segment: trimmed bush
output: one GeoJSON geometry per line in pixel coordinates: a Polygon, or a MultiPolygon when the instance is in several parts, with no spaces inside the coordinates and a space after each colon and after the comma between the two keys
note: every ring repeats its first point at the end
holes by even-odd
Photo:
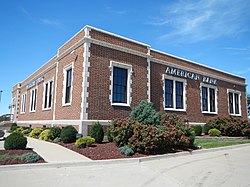
{"type": "Polygon", "coordinates": [[[61,142],[61,138],[59,137],[56,138],[52,141],[55,143],[61,142]]]}
{"type": "Polygon", "coordinates": [[[11,126],[10,130],[13,131],[17,129],[15,128],[19,128],[18,127],[16,123],[12,123],[11,126]]]}
{"type": "Polygon", "coordinates": [[[30,132],[29,137],[36,138],[38,138],[41,133],[42,133],[43,129],[41,128],[36,128],[34,129],[30,132]]]}
{"type": "Polygon", "coordinates": [[[242,130],[242,134],[245,136],[246,136],[250,137],[250,128],[245,128],[242,130]]]}
{"type": "Polygon", "coordinates": [[[131,148],[136,152],[140,152],[148,154],[153,153],[157,153],[174,148],[179,147],[188,147],[193,146],[194,138],[194,133],[188,124],[185,124],[178,116],[174,115],[169,115],[165,114],[167,115],[162,115],[161,125],[146,125],[139,122],[127,119],[118,119],[113,121],[112,124],[113,125],[111,133],[113,140],[118,147],[121,147],[127,145],[131,148]]]}
{"type": "Polygon", "coordinates": [[[48,134],[49,139],[53,140],[58,137],[60,137],[61,132],[61,128],[59,127],[54,127],[50,128],[49,136],[48,134]]]}
{"type": "Polygon", "coordinates": [[[207,123],[208,126],[210,126],[210,128],[215,128],[219,130],[220,130],[222,135],[231,136],[242,136],[242,130],[248,125],[248,121],[241,119],[243,118],[238,117],[234,117],[230,116],[231,117],[218,117],[210,119],[207,123]]]}
{"type": "Polygon", "coordinates": [[[75,143],[76,146],[80,148],[83,148],[91,146],[95,141],[95,139],[91,137],[84,137],[77,139],[75,143]]]}
{"type": "Polygon", "coordinates": [[[63,143],[72,143],[76,141],[76,137],[77,131],[73,126],[68,126],[64,127],[61,131],[60,137],[63,143]]]}
{"type": "Polygon", "coordinates": [[[27,144],[27,138],[25,137],[20,133],[15,132],[11,134],[5,139],[4,143],[4,147],[6,150],[21,149],[25,149],[27,144]]]}
{"type": "Polygon", "coordinates": [[[146,100],[142,100],[139,105],[132,110],[130,116],[131,120],[134,120],[147,125],[158,124],[159,124],[160,121],[155,109],[153,107],[153,103],[149,102],[146,100]]]}
{"type": "Polygon", "coordinates": [[[221,135],[221,131],[215,128],[211,129],[208,131],[208,133],[211,137],[212,136],[220,136],[221,135]]]}
{"type": "Polygon", "coordinates": [[[49,137],[50,129],[45,129],[44,132],[43,130],[39,136],[39,140],[48,141],[49,139],[49,137]]]}
{"type": "Polygon", "coordinates": [[[191,126],[192,130],[194,131],[196,136],[201,136],[202,132],[202,126],[198,125],[194,125],[196,126],[191,126]]]}
{"type": "Polygon", "coordinates": [[[113,134],[113,128],[111,127],[107,129],[107,137],[109,142],[113,142],[113,137],[114,139],[113,134]]]}
{"type": "Polygon", "coordinates": [[[104,132],[102,127],[100,123],[98,122],[96,122],[91,128],[91,133],[90,133],[92,138],[94,138],[96,143],[102,143],[104,136],[104,132]]]}
{"type": "Polygon", "coordinates": [[[212,128],[211,127],[209,124],[205,124],[203,127],[204,134],[207,135],[208,135],[208,131],[212,128]]]}
{"type": "Polygon", "coordinates": [[[21,160],[29,163],[34,163],[41,159],[41,157],[37,154],[30,152],[28,152],[21,155],[21,160]]]}
{"type": "Polygon", "coordinates": [[[124,147],[120,147],[120,153],[127,156],[131,156],[135,153],[134,152],[131,148],[127,146],[122,146],[124,147]]]}

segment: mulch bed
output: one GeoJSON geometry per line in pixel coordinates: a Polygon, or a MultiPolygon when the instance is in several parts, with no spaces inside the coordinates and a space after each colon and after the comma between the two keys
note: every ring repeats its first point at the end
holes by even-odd
{"type": "MultiPolygon", "coordinates": [[[[84,148],[79,148],[74,145],[74,143],[66,144],[60,142],[59,145],[63,146],[69,149],[85,156],[93,160],[102,160],[111,159],[130,158],[136,158],[140,157],[153,156],[151,155],[144,154],[138,153],[136,153],[132,156],[128,156],[121,154],[119,148],[112,142],[104,142],[100,144],[94,144],[90,147],[84,148]]],[[[183,151],[187,151],[187,149],[185,150],[181,149],[177,149],[175,150],[170,150],[166,152],[160,153],[162,154],[178,152],[183,151]]]]}
{"type": "MultiPolygon", "coordinates": [[[[34,151],[30,149],[25,149],[27,150],[0,150],[0,155],[6,154],[13,155],[21,155],[25,153],[30,152],[37,153],[35,152],[34,151]]],[[[0,160],[0,165],[7,165],[22,164],[31,164],[26,162],[25,162],[19,159],[11,159],[9,160],[0,160]]],[[[42,159],[40,159],[40,160],[35,163],[44,163],[46,162],[42,159]]]]}

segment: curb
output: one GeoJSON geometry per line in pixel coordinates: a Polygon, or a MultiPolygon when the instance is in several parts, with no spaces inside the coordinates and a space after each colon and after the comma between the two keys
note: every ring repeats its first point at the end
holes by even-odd
{"type": "Polygon", "coordinates": [[[216,152],[220,151],[227,150],[237,149],[245,147],[250,147],[250,143],[246,143],[246,144],[235,145],[216,148],[207,149],[195,150],[190,152],[186,151],[177,153],[172,153],[168,154],[151,156],[138,158],[130,158],[103,160],[95,160],[83,162],[69,162],[49,163],[28,164],[18,165],[8,165],[0,166],[0,171],[19,170],[31,169],[46,168],[52,168],[73,167],[93,166],[97,165],[100,166],[104,165],[121,164],[139,164],[145,162],[165,159],[178,157],[192,155],[200,154],[205,153],[216,152]]]}

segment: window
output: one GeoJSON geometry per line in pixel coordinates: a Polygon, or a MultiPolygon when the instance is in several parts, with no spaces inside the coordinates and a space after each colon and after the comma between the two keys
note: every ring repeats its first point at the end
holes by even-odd
{"type": "Polygon", "coordinates": [[[232,115],[236,115],[240,116],[241,114],[240,98],[240,92],[229,90],[228,91],[228,96],[229,110],[229,114],[232,115]]]}
{"type": "Polygon", "coordinates": [[[202,113],[208,113],[217,114],[217,88],[209,85],[202,85],[201,88],[201,103],[202,113]]]}
{"type": "MultiPolygon", "coordinates": [[[[72,74],[73,68],[72,70],[72,65],[69,65],[71,66],[65,68],[64,71],[64,85],[63,96],[63,100],[62,102],[64,106],[69,105],[71,104],[72,96],[72,74]]],[[[51,91],[51,99],[52,97],[52,89],[51,91]]]]}
{"type": "Polygon", "coordinates": [[[26,93],[22,95],[21,100],[21,113],[25,113],[26,109],[26,100],[27,94],[26,93]]]}
{"type": "Polygon", "coordinates": [[[186,82],[183,80],[178,79],[174,78],[173,79],[165,78],[164,81],[164,106],[165,110],[175,110],[184,111],[186,110],[185,103],[185,88],[186,82]]]}
{"type": "Polygon", "coordinates": [[[112,71],[111,76],[112,83],[111,98],[111,104],[114,105],[126,106],[130,106],[131,98],[130,99],[131,87],[130,85],[131,81],[132,65],[123,64],[115,62],[111,62],[111,67],[112,71]]]}
{"type": "Polygon", "coordinates": [[[30,97],[30,112],[35,112],[36,108],[37,96],[37,89],[32,89],[30,92],[31,96],[30,97]]]}
{"type": "Polygon", "coordinates": [[[50,109],[52,105],[52,93],[53,85],[53,81],[49,81],[45,83],[44,86],[44,96],[43,105],[43,109],[50,109]]]}

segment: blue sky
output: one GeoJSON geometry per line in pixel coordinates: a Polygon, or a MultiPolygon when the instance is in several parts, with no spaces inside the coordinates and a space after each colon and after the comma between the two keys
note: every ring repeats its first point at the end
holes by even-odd
{"type": "MultiPolygon", "coordinates": [[[[153,48],[229,72],[246,77],[248,83],[250,79],[250,1],[246,0],[239,0],[235,1],[227,0],[200,0],[186,1],[182,0],[168,1],[109,1],[55,0],[51,1],[47,0],[40,1],[36,0],[2,0],[0,7],[0,22],[1,26],[0,33],[0,90],[3,90],[0,106],[0,114],[9,113],[8,106],[11,100],[11,90],[13,85],[18,82],[23,80],[53,56],[56,54],[58,48],[73,35],[86,25],[90,25],[102,29],[148,44],[153,48]]],[[[250,94],[250,87],[246,89],[250,94]]]]}

